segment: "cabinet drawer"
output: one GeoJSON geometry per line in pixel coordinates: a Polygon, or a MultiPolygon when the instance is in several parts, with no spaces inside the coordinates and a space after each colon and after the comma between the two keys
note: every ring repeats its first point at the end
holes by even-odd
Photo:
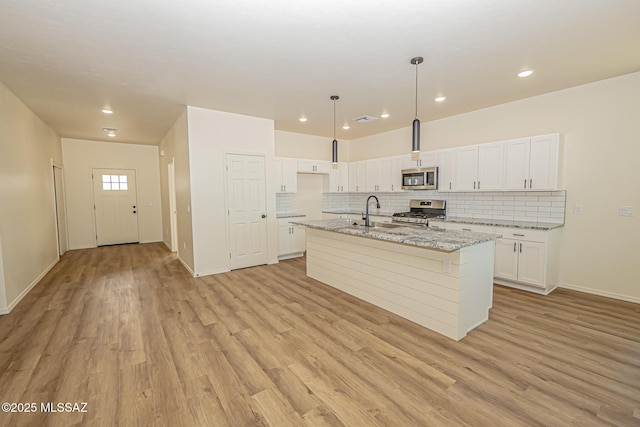
{"type": "Polygon", "coordinates": [[[441,222],[439,223],[435,223],[434,225],[444,228],[448,230],[455,230],[476,232],[483,233],[493,233],[494,231],[492,226],[457,223],[441,222]]]}
{"type": "Polygon", "coordinates": [[[299,216],[301,217],[292,217],[282,218],[278,219],[278,225],[279,227],[286,226],[284,227],[288,226],[291,221],[303,221],[305,217],[299,216]]]}
{"type": "Polygon", "coordinates": [[[544,243],[546,242],[547,232],[540,230],[534,230],[514,228],[502,227],[496,227],[496,232],[501,235],[506,239],[518,239],[516,240],[544,243]]]}

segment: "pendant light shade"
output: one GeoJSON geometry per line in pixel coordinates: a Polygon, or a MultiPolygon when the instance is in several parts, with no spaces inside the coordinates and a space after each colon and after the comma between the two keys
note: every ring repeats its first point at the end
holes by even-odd
{"type": "Polygon", "coordinates": [[[420,122],[418,118],[418,65],[423,62],[423,57],[415,57],[410,60],[412,65],[415,65],[416,74],[415,93],[415,118],[413,122],[412,143],[412,153],[420,153],[420,122]]]}
{"type": "Polygon", "coordinates": [[[338,164],[338,143],[335,136],[336,128],[336,101],[340,96],[334,95],[329,98],[333,101],[333,130],[332,153],[332,164],[338,164]]]}

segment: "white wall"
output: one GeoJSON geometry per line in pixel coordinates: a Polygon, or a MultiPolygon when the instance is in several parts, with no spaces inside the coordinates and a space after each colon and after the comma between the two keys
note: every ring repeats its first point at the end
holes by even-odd
{"type": "Polygon", "coordinates": [[[265,155],[267,199],[268,263],[277,263],[277,233],[276,208],[274,186],[275,175],[274,164],[274,125],[272,120],[246,116],[188,106],[189,157],[190,161],[192,207],[194,240],[194,270],[197,275],[213,274],[230,270],[228,242],[226,233],[227,221],[225,206],[226,189],[224,183],[225,153],[251,154],[265,155]]]}
{"type": "Polygon", "coordinates": [[[3,276],[0,283],[0,313],[7,313],[39,280],[58,261],[57,237],[52,162],[63,164],[59,136],[41,120],[19,99],[6,87],[0,82],[0,201],[0,231],[2,266],[0,272],[3,276]]]}
{"type": "Polygon", "coordinates": [[[185,109],[159,144],[159,149],[164,151],[164,157],[160,157],[161,193],[163,210],[162,221],[163,242],[170,248],[171,232],[169,206],[168,171],[167,166],[173,159],[175,166],[175,174],[178,246],[178,257],[193,275],[194,269],[193,236],[191,205],[191,196],[188,125],[187,109],[185,109]]]}
{"type": "Polygon", "coordinates": [[[75,249],[96,247],[96,240],[93,189],[91,174],[93,168],[120,169],[136,169],[139,235],[141,243],[162,241],[162,215],[160,195],[160,182],[157,146],[92,141],[62,138],[62,150],[65,168],[64,172],[69,241],[69,249],[75,249]]]}
{"type": "MultiPolygon", "coordinates": [[[[307,159],[332,161],[332,138],[275,130],[275,157],[289,157],[307,159]]],[[[350,161],[349,140],[338,140],[338,160],[341,162],[350,161]]]]}
{"type": "MultiPolygon", "coordinates": [[[[637,182],[640,153],[640,133],[638,123],[640,115],[640,72],[627,75],[421,124],[421,144],[423,151],[454,147],[534,135],[560,132],[564,140],[563,180],[566,191],[567,208],[560,261],[560,281],[562,286],[613,297],[640,302],[640,264],[636,261],[640,250],[640,193],[637,182]],[[635,217],[620,217],[617,210],[621,204],[635,207],[635,217]],[[583,205],[583,215],[573,215],[574,204],[583,205]]],[[[410,151],[411,133],[409,127],[371,137],[351,141],[350,152],[352,161],[406,153],[410,151]]]]}

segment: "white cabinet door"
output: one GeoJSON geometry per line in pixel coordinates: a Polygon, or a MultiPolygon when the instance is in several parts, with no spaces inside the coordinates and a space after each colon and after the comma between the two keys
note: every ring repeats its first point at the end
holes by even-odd
{"type": "Polygon", "coordinates": [[[503,185],[504,151],[504,143],[500,142],[501,143],[482,144],[478,146],[478,167],[477,190],[502,190],[503,185]]]}
{"type": "Polygon", "coordinates": [[[377,187],[379,179],[378,161],[374,160],[370,160],[365,162],[365,192],[373,192],[377,191],[377,187]]]}
{"type": "Polygon", "coordinates": [[[516,240],[506,239],[497,239],[495,245],[494,276],[503,279],[517,281],[518,279],[518,243],[516,240]]]}
{"type": "Polygon", "coordinates": [[[529,172],[530,142],[530,138],[523,138],[514,140],[507,141],[505,148],[505,190],[524,190],[528,188],[529,172]]]}
{"type": "Polygon", "coordinates": [[[518,251],[519,255],[518,264],[518,281],[534,286],[545,288],[545,244],[543,243],[521,241],[523,242],[518,242],[518,251]]]}
{"type": "Polygon", "coordinates": [[[404,167],[404,161],[406,156],[399,156],[391,158],[390,165],[390,184],[391,186],[390,191],[395,192],[402,192],[402,170],[404,167]]]}
{"type": "Polygon", "coordinates": [[[291,243],[291,253],[305,252],[305,229],[301,227],[292,226],[291,243]]]}
{"type": "Polygon", "coordinates": [[[455,162],[456,190],[463,191],[475,191],[477,186],[478,166],[478,147],[476,144],[475,146],[465,147],[457,149],[455,153],[455,162]]]}
{"type": "Polygon", "coordinates": [[[456,189],[455,180],[455,152],[452,148],[448,150],[442,150],[438,151],[438,192],[444,192],[453,191],[456,189]]]}
{"type": "Polygon", "coordinates": [[[349,163],[349,192],[364,192],[366,184],[366,169],[365,162],[359,162],[349,163]]]}
{"type": "Polygon", "coordinates": [[[421,152],[420,155],[419,167],[430,167],[437,166],[438,162],[438,155],[437,151],[428,151],[426,152],[421,152]]]}
{"type": "Polygon", "coordinates": [[[297,193],[297,163],[296,159],[282,158],[282,183],[284,186],[284,193],[297,193]]]}
{"type": "Polygon", "coordinates": [[[297,193],[297,160],[289,158],[276,158],[275,161],[276,176],[275,189],[277,193],[297,193]]]}
{"type": "Polygon", "coordinates": [[[291,226],[280,226],[278,233],[279,238],[278,243],[278,256],[284,255],[292,253],[291,248],[291,226]]]}
{"type": "Polygon", "coordinates": [[[349,167],[348,163],[344,162],[340,162],[336,165],[331,165],[329,176],[329,188],[328,192],[332,193],[343,192],[348,192],[349,190],[348,184],[349,174],[349,167]]]}
{"type": "Polygon", "coordinates": [[[330,174],[330,162],[326,161],[312,160],[298,160],[298,172],[302,173],[330,174]]]}
{"type": "Polygon", "coordinates": [[[378,161],[378,186],[376,191],[385,192],[391,191],[391,158],[387,158],[378,161]]]}
{"type": "Polygon", "coordinates": [[[536,190],[554,190],[558,188],[558,168],[559,146],[559,134],[545,135],[531,138],[530,149],[529,178],[529,188],[536,190]]]}

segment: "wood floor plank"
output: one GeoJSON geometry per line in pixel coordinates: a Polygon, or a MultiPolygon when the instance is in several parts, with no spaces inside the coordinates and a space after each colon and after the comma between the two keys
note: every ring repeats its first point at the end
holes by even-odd
{"type": "Polygon", "coordinates": [[[640,425],[640,305],[561,289],[545,297],[495,285],[490,319],[458,343],[305,276],[305,258],[199,278],[193,278],[161,243],[104,247],[68,252],[8,316],[0,316],[0,402],[87,402],[87,413],[0,413],[0,426],[137,426],[375,426],[627,426],[640,425]]]}

